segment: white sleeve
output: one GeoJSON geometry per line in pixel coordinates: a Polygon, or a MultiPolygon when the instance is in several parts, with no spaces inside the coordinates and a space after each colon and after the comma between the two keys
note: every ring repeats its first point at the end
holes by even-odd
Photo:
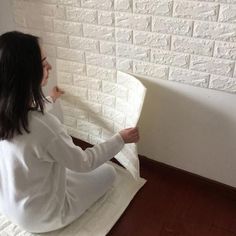
{"type": "Polygon", "coordinates": [[[74,171],[81,172],[88,172],[96,168],[112,158],[123,148],[124,142],[122,138],[119,133],[118,133],[105,142],[94,146],[94,147],[83,150],[79,147],[74,144],[71,137],[65,132],[61,131],[50,143],[47,148],[47,152],[51,157],[53,159],[65,167],[74,171]]]}

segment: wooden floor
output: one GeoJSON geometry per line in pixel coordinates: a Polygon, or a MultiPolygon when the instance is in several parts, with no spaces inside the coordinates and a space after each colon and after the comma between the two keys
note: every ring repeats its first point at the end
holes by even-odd
{"type": "MultiPolygon", "coordinates": [[[[141,176],[148,180],[147,182],[141,190],[140,190],[124,213],[109,233],[108,236],[236,236],[236,194],[235,190],[194,175],[161,164],[141,157],[141,176]]],[[[84,147],[84,143],[77,142],[79,145],[84,147]]]]}

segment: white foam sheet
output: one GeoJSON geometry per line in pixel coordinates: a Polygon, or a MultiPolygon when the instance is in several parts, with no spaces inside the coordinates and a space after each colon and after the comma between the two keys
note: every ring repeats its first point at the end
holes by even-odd
{"type": "MultiPolygon", "coordinates": [[[[58,84],[66,91],[65,96],[62,97],[62,109],[64,117],[64,123],[70,135],[88,142],[94,144],[104,141],[122,129],[136,126],[141,113],[142,108],[146,92],[146,89],[138,79],[131,75],[117,71],[115,80],[112,76],[105,79],[99,78],[82,77],[78,76],[76,86],[62,84],[58,84]]],[[[131,173],[131,175],[137,180],[140,178],[139,163],[136,144],[126,144],[122,151],[114,157],[131,173]]]]}
{"type": "Polygon", "coordinates": [[[38,235],[49,236],[103,236],[107,234],[116,222],[127,207],[133,198],[140,188],[144,185],[146,181],[142,178],[140,178],[136,181],[134,181],[133,177],[123,168],[114,163],[108,162],[115,167],[117,173],[117,177],[111,189],[101,198],[96,202],[78,219],[68,226],[62,229],[48,233],[40,234],[35,234],[29,233],[21,229],[17,226],[8,221],[5,217],[0,215],[0,236],[34,236],[38,235]]]}

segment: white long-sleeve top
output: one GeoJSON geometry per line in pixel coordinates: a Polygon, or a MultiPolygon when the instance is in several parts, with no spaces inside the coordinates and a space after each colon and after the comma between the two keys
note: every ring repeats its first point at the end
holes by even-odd
{"type": "Polygon", "coordinates": [[[66,182],[66,168],[78,172],[88,172],[101,165],[118,153],[122,149],[124,142],[121,136],[117,134],[107,141],[84,151],[79,147],[74,145],[70,136],[67,134],[59,120],[54,116],[48,113],[42,114],[36,111],[29,112],[29,127],[30,133],[15,136],[11,141],[0,141],[0,211],[12,221],[27,230],[33,232],[45,232],[62,227],[68,223],[73,217],[74,211],[69,209],[77,206],[67,206],[66,201],[68,192],[66,182]]]}

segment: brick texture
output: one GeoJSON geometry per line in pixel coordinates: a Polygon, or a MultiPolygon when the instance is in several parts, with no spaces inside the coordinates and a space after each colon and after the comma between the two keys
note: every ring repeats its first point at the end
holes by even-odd
{"type": "Polygon", "coordinates": [[[62,102],[65,115],[65,124],[71,133],[91,141],[98,137],[103,137],[125,124],[123,113],[128,96],[127,84],[117,82],[116,69],[152,79],[163,79],[210,89],[222,90],[228,92],[236,92],[236,0],[85,0],[12,0],[12,4],[16,26],[21,31],[34,34],[42,38],[45,49],[50,58],[56,66],[57,78],[59,84],[67,91],[67,95],[62,102]],[[94,119],[109,123],[109,129],[102,130],[94,124],[94,119]],[[93,130],[90,137],[86,131],[93,130]]]}

